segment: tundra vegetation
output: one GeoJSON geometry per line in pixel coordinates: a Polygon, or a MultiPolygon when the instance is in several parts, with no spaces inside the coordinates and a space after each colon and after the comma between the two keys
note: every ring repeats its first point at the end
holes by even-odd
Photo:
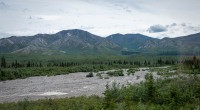
{"type": "MultiPolygon", "coordinates": [[[[198,57],[194,56],[195,57],[188,57],[185,59],[179,60],[166,59],[161,57],[157,60],[145,61],[151,63],[146,63],[142,60],[140,61],[128,60],[122,59],[105,61],[101,60],[96,60],[90,63],[81,62],[50,62],[46,63],[42,62],[32,62],[26,61],[26,63],[17,62],[8,62],[6,57],[2,57],[1,61],[1,65],[0,76],[1,80],[10,80],[18,78],[24,78],[32,76],[45,75],[49,75],[66,74],[74,72],[82,71],[91,72],[87,76],[93,76],[93,72],[97,71],[115,69],[128,68],[127,74],[131,75],[138,71],[138,67],[150,67],[149,73],[145,77],[145,81],[137,84],[132,84],[122,85],[115,83],[112,84],[112,86],[106,85],[106,89],[104,93],[104,97],[96,96],[83,96],[67,98],[55,99],[45,99],[33,101],[25,100],[23,101],[6,103],[6,102],[0,104],[0,110],[67,110],[130,110],[170,110],[168,109],[175,110],[181,109],[184,110],[196,110],[200,109],[200,75],[200,61],[198,57]],[[162,77],[159,78],[154,78],[151,72],[158,72],[156,73],[162,77]],[[170,67],[164,68],[158,68],[161,66],[165,66],[167,65],[170,67]]],[[[122,70],[118,70],[111,72],[107,72],[108,76],[122,76],[123,73],[122,70]]],[[[101,74],[96,74],[97,76],[102,77],[101,74]]]]}
{"type": "MultiPolygon", "coordinates": [[[[174,56],[174,58],[168,57],[160,57],[148,58],[147,56],[148,61],[143,58],[147,58],[145,57],[137,57],[139,56],[133,57],[118,57],[108,58],[104,56],[105,57],[98,57],[84,58],[80,56],[76,58],[66,57],[59,56],[58,58],[51,57],[47,58],[41,57],[37,58],[29,56],[28,58],[25,56],[11,56],[7,55],[6,57],[2,55],[0,62],[0,81],[17,79],[21,79],[33,76],[48,76],[66,74],[78,72],[95,72],[108,70],[115,69],[119,69],[143,67],[156,67],[160,66],[171,65],[182,64],[182,61],[178,61],[174,56]],[[53,60],[48,60],[51,59],[53,60]]],[[[128,74],[134,74],[134,71],[137,71],[137,69],[129,69],[128,74]]],[[[108,73],[108,75],[112,76],[113,74],[112,73],[108,73]]],[[[120,71],[114,73],[120,73],[120,71]]],[[[121,75],[123,74],[118,74],[121,75]]]]}

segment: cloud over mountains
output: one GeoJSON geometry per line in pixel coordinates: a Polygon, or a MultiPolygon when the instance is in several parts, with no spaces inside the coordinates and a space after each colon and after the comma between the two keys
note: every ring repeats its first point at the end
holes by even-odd
{"type": "MultiPolygon", "coordinates": [[[[114,33],[138,33],[151,35],[153,37],[157,37],[166,36],[173,37],[179,35],[184,35],[190,33],[200,32],[199,26],[200,24],[200,15],[198,14],[200,9],[200,1],[196,0],[155,0],[151,1],[143,0],[91,0],[41,0],[0,0],[0,18],[1,16],[0,25],[0,33],[6,33],[14,35],[33,35],[39,33],[53,33],[57,32],[61,30],[72,29],[81,29],[92,32],[92,33],[103,36],[107,36],[114,33]],[[170,25],[175,22],[174,26],[170,25]],[[184,22],[186,26],[184,28],[184,22]],[[174,28],[176,31],[173,31],[174,28]],[[177,31],[178,33],[174,33],[177,31]]],[[[8,36],[0,36],[0,38],[6,37],[8,36]]]]}
{"type": "Polygon", "coordinates": [[[150,26],[146,31],[146,35],[155,36],[158,38],[169,37],[175,37],[180,36],[187,35],[195,33],[198,33],[200,30],[200,25],[194,25],[190,23],[179,23],[181,24],[175,23],[171,23],[173,24],[165,25],[164,26],[159,24],[158,24],[150,26]]]}
{"type": "Polygon", "coordinates": [[[154,26],[150,26],[148,30],[150,33],[163,32],[167,31],[167,28],[165,26],[159,25],[152,25],[154,26]]]}

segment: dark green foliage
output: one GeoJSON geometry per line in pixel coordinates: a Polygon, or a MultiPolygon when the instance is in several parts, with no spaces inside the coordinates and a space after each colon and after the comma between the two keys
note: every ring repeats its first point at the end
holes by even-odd
{"type": "Polygon", "coordinates": [[[140,70],[137,68],[130,68],[129,70],[128,68],[127,74],[130,75],[130,74],[134,75],[135,72],[140,70]]]}
{"type": "Polygon", "coordinates": [[[120,70],[116,71],[110,71],[105,74],[108,74],[110,76],[124,76],[123,71],[124,70],[120,70]]]}
{"type": "Polygon", "coordinates": [[[158,58],[157,64],[161,65],[165,62],[164,61],[163,62],[161,56],[159,60],[158,58]]]}
{"type": "Polygon", "coordinates": [[[6,68],[6,60],[4,56],[1,58],[1,67],[6,68]]]}
{"type": "Polygon", "coordinates": [[[154,67],[150,68],[151,73],[152,72],[156,72],[158,76],[159,75],[166,77],[170,77],[176,75],[178,75],[177,68],[178,70],[177,66],[169,66],[171,67],[166,67],[160,68],[154,67]]]}
{"type": "MultiPolygon", "coordinates": [[[[6,68],[1,68],[0,75],[0,80],[7,80],[20,78],[24,78],[32,76],[40,76],[49,75],[47,76],[54,75],[65,74],[77,72],[88,72],[92,71],[96,72],[100,71],[123,68],[134,68],[140,66],[142,66],[140,62],[138,61],[117,60],[103,60],[97,59],[95,60],[87,61],[83,60],[69,61],[65,62],[61,61],[50,61],[46,62],[42,61],[33,61],[27,60],[29,61],[24,61],[16,60],[7,62],[7,59],[6,62],[6,68]]],[[[192,73],[199,74],[200,69],[196,68],[192,70],[193,69],[186,69],[190,67],[190,66],[185,67],[187,68],[183,67],[183,69],[179,69],[177,70],[181,73],[182,70],[185,69],[184,72],[187,73],[192,73]]],[[[121,74],[121,72],[114,73],[110,72],[111,76],[123,76],[123,74],[121,74]]],[[[127,74],[134,74],[133,73],[138,70],[131,69],[129,69],[127,74]]],[[[163,75],[168,75],[169,71],[164,72],[162,71],[158,74],[163,75]]],[[[155,66],[154,63],[150,63],[153,64],[150,66],[155,66]]],[[[175,73],[169,73],[172,74],[177,74],[175,73]]],[[[195,62],[198,62],[198,60],[196,61],[195,59],[195,62]]]]}
{"type": "Polygon", "coordinates": [[[130,104],[137,104],[138,106],[138,102],[139,102],[143,104],[148,104],[148,108],[150,105],[163,107],[169,109],[169,108],[174,110],[175,109],[185,108],[189,109],[195,108],[197,109],[200,103],[199,96],[199,92],[196,92],[199,90],[199,86],[200,82],[199,77],[195,76],[187,77],[180,77],[173,79],[168,79],[162,80],[160,79],[156,81],[154,80],[152,75],[149,73],[146,77],[146,81],[143,83],[136,85],[128,85],[127,87],[121,86],[123,87],[116,86],[116,84],[111,87],[107,87],[106,94],[105,98],[109,98],[106,100],[111,100],[115,102],[112,102],[113,106],[117,107],[117,105],[119,105],[123,103],[125,103],[124,108],[128,109],[132,108],[133,105],[130,104]],[[129,106],[128,107],[128,108],[125,107],[129,106]]]}
{"type": "MultiPolygon", "coordinates": [[[[197,80],[194,80],[194,77],[186,78],[177,78],[173,79],[159,80],[156,82],[153,80],[152,75],[149,75],[147,80],[145,82],[138,85],[130,85],[127,87],[119,89],[120,90],[116,93],[123,93],[123,95],[121,94],[115,95],[117,96],[116,99],[117,99],[121,98],[122,103],[124,100],[122,99],[128,99],[126,98],[127,96],[126,95],[131,93],[132,100],[129,100],[136,103],[140,101],[143,103],[151,103],[157,105],[170,105],[171,108],[174,109],[178,107],[178,108],[186,105],[190,105],[191,107],[195,107],[195,105],[199,105],[200,103],[199,97],[199,93],[195,92],[195,91],[199,90],[199,86],[200,80],[195,78],[197,80]],[[124,98],[121,97],[123,96],[124,98]]],[[[112,91],[112,90],[113,89],[109,90],[112,91]]]]}
{"type": "Polygon", "coordinates": [[[194,58],[186,60],[183,62],[184,66],[184,68],[192,71],[191,73],[194,74],[200,74],[200,59],[199,59],[195,56],[192,57],[194,58]]]}
{"type": "MultiPolygon", "coordinates": [[[[0,80],[7,80],[11,79],[24,78],[34,76],[55,75],[72,73],[77,72],[91,72],[91,71],[95,72],[114,69],[133,68],[147,66],[161,66],[156,63],[155,63],[158,59],[162,58],[162,61],[170,61],[173,59],[172,58],[164,57],[158,57],[140,56],[102,56],[76,56],[74,57],[65,55],[65,56],[60,55],[56,56],[57,55],[49,56],[43,55],[38,56],[37,54],[30,55],[26,55],[14,54],[15,55],[9,54],[0,54],[2,58],[1,59],[1,69],[0,76],[3,76],[0,80]],[[146,62],[145,64],[141,62],[146,62]],[[2,56],[7,56],[5,57],[2,56]]],[[[118,76],[123,76],[123,74],[115,74],[118,76]]],[[[174,62],[176,61],[175,58],[173,58],[174,62]]]]}
{"type": "Polygon", "coordinates": [[[31,67],[31,65],[30,61],[28,61],[27,66],[27,67],[31,67]]]}
{"type": "Polygon", "coordinates": [[[103,78],[102,74],[104,73],[97,73],[96,76],[97,76],[101,79],[103,79],[103,78]]]}
{"type": "MultiPolygon", "coordinates": [[[[176,61],[175,58],[171,57],[170,58],[166,57],[143,57],[133,56],[135,57],[120,57],[120,56],[111,58],[107,59],[107,57],[101,56],[103,57],[98,57],[84,58],[80,57],[72,59],[73,58],[66,58],[69,60],[64,60],[65,57],[58,56],[50,56],[52,57],[45,56],[45,58],[47,57],[48,59],[44,59],[44,57],[23,56],[14,56],[6,55],[6,58],[2,57],[4,63],[3,64],[4,65],[6,64],[5,68],[1,68],[0,76],[3,76],[0,80],[7,80],[11,79],[24,78],[32,76],[55,75],[72,73],[77,72],[88,72],[92,71],[95,72],[114,69],[133,68],[147,66],[162,66],[171,64],[173,64],[168,62],[175,62],[173,63],[174,65],[176,61]],[[161,62],[167,62],[166,64],[164,63],[161,64],[161,62]],[[18,60],[14,59],[13,58],[18,58],[18,60]],[[157,62],[158,60],[159,64],[157,62]],[[23,72],[21,73],[18,72],[23,72]]],[[[188,69],[183,71],[187,73],[199,74],[200,68],[197,68],[200,66],[194,66],[198,64],[199,61],[197,57],[193,57],[193,61],[195,65],[193,66],[188,65],[186,69],[188,69]]],[[[177,63],[181,64],[185,64],[183,59],[183,61],[177,62],[177,63]]],[[[128,70],[128,75],[132,71],[133,74],[133,70],[128,70]]],[[[123,74],[116,74],[116,76],[123,76],[123,74]]],[[[181,72],[182,69],[177,70],[181,72]]],[[[2,66],[2,61],[1,60],[1,64],[2,66]]],[[[184,61],[187,62],[187,60],[184,61]]],[[[182,68],[185,69],[185,67],[182,68]]],[[[169,72],[164,72],[167,73],[169,72]]],[[[112,72],[111,75],[112,77],[112,72]]]]}
{"type": "Polygon", "coordinates": [[[145,59],[144,66],[148,66],[146,65],[148,64],[146,60],[145,59]]]}
{"type": "Polygon", "coordinates": [[[153,75],[150,73],[148,75],[147,73],[145,77],[146,81],[145,84],[145,88],[147,88],[146,92],[147,96],[147,100],[151,101],[152,103],[155,99],[156,95],[156,89],[154,83],[153,75]]]}
{"type": "Polygon", "coordinates": [[[102,106],[102,101],[103,101],[101,97],[95,96],[85,97],[87,96],[82,96],[80,97],[65,98],[61,99],[49,99],[34,101],[30,101],[26,100],[14,103],[8,103],[0,104],[0,110],[101,110],[102,106]]]}
{"type": "Polygon", "coordinates": [[[87,74],[86,77],[94,77],[93,73],[91,72],[87,74]]]}
{"type": "Polygon", "coordinates": [[[105,97],[103,101],[103,108],[106,109],[107,108],[114,109],[115,106],[115,102],[112,98],[112,94],[110,90],[108,83],[106,86],[105,94],[104,92],[105,97]]]}

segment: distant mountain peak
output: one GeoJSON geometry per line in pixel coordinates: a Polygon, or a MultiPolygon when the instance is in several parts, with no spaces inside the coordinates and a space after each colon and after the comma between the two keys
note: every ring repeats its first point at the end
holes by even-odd
{"type": "Polygon", "coordinates": [[[141,34],[136,33],[138,34],[114,34],[107,37],[106,39],[108,39],[108,40],[117,44],[124,48],[128,49],[126,50],[132,50],[130,51],[137,50],[138,52],[139,47],[148,41],[153,39],[155,39],[141,34]]]}
{"type": "Polygon", "coordinates": [[[74,29],[70,30],[65,30],[58,32],[55,34],[38,34],[33,36],[13,37],[8,38],[4,39],[0,39],[0,52],[25,53],[25,54],[34,53],[41,52],[39,53],[55,52],[66,51],[67,55],[69,53],[80,53],[84,52],[89,53],[96,53],[96,54],[100,52],[107,52],[111,53],[114,49],[119,49],[120,47],[114,43],[109,41],[106,39],[96,35],[89,33],[89,32],[77,29],[74,29]]]}
{"type": "Polygon", "coordinates": [[[39,34],[32,36],[23,36],[19,37],[13,36],[8,38],[4,38],[0,39],[0,53],[23,53],[27,54],[34,53],[56,53],[63,51],[66,52],[61,54],[70,54],[74,53],[78,54],[82,53],[87,54],[91,53],[94,54],[110,53],[115,54],[117,53],[120,54],[122,50],[130,51],[135,52],[165,52],[169,54],[173,53],[183,52],[194,53],[192,52],[200,53],[200,33],[193,34],[191,35],[174,38],[168,38],[158,39],[137,33],[135,34],[124,34],[116,33],[118,34],[113,34],[105,38],[99,36],[83,30],[77,29],[72,29],[70,30],[65,30],[58,32],[54,34],[39,34]]]}
{"type": "Polygon", "coordinates": [[[76,34],[84,33],[91,34],[88,32],[83,30],[77,29],[73,29],[69,30],[63,30],[56,33],[57,34],[65,34],[69,33],[77,35],[76,34]]]}

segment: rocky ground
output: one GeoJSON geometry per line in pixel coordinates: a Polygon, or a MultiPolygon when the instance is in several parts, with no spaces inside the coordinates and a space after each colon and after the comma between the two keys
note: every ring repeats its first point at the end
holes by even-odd
{"type": "MultiPolygon", "coordinates": [[[[138,83],[144,80],[145,79],[144,77],[147,72],[148,74],[148,68],[140,68],[140,71],[138,71],[133,75],[128,76],[127,74],[127,70],[123,69],[125,76],[111,77],[108,78],[110,79],[100,79],[94,72],[94,77],[87,78],[86,76],[88,73],[81,72],[68,74],[69,75],[48,76],[30,77],[30,78],[5,81],[0,82],[0,102],[9,102],[18,101],[26,99],[30,100],[34,100],[46,98],[53,98],[68,97],[85,95],[87,96],[92,95],[96,95],[103,96],[103,92],[104,92],[106,88],[105,87],[107,83],[111,85],[114,82],[122,84],[133,83],[138,83]]],[[[153,73],[154,77],[160,77],[155,73],[153,73]]],[[[104,74],[108,71],[103,71],[104,74]]]]}

